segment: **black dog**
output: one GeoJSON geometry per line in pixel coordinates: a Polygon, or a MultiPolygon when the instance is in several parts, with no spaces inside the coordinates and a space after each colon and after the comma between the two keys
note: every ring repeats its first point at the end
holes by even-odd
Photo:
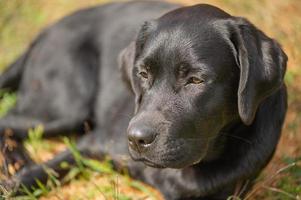
{"type": "MultiPolygon", "coordinates": [[[[11,129],[14,137],[20,140],[26,137],[27,129],[41,123],[44,127],[46,136],[54,136],[62,133],[81,132],[83,123],[88,120],[94,124],[93,130],[78,141],[78,148],[83,155],[101,159],[106,154],[110,155],[118,168],[122,160],[132,176],[156,187],[163,193],[166,199],[225,199],[241,186],[245,188],[243,194],[251,187],[252,182],[269,161],[274,153],[280,134],[286,111],[287,103],[286,89],[283,80],[286,68],[287,57],[277,42],[268,37],[245,19],[232,16],[217,8],[209,5],[199,5],[175,9],[178,5],[156,2],[132,2],[110,4],[77,12],[43,31],[24,55],[15,62],[0,78],[1,86],[18,90],[18,100],[16,108],[0,121],[0,130],[11,129]],[[120,77],[117,60],[118,54],[122,77],[120,77]],[[172,11],[155,20],[151,20],[170,10],[172,11]],[[133,160],[128,159],[128,143],[130,154],[133,160]],[[139,30],[139,25],[146,21],[139,30]]],[[[7,187],[12,187],[22,183],[27,186],[35,184],[35,179],[46,180],[47,176],[40,164],[25,167],[10,180],[1,182],[7,187]]],[[[58,164],[63,161],[75,163],[72,155],[68,150],[45,164],[62,175],[67,172],[58,164]]]]}

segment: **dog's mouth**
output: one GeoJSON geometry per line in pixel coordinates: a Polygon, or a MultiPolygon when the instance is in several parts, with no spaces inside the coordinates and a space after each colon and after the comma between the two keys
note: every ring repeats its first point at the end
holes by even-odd
{"type": "Polygon", "coordinates": [[[131,156],[133,157],[131,158],[135,161],[143,162],[144,164],[150,167],[159,168],[166,168],[165,166],[158,164],[146,158],[142,157],[139,158],[131,156]]]}
{"type": "MultiPolygon", "coordinates": [[[[144,163],[145,165],[156,168],[171,168],[178,169],[186,167],[197,164],[203,160],[206,155],[208,146],[207,140],[201,139],[196,139],[191,139],[179,140],[170,140],[170,148],[166,147],[159,150],[156,148],[152,148],[153,151],[143,152],[138,152],[129,147],[129,153],[132,159],[132,160],[144,163]],[[202,148],[200,151],[200,146],[202,148]]],[[[160,145],[163,146],[165,145],[160,145]]]]}
{"type": "Polygon", "coordinates": [[[141,161],[148,166],[156,168],[167,168],[165,166],[157,164],[153,162],[146,159],[142,159],[141,161]]]}

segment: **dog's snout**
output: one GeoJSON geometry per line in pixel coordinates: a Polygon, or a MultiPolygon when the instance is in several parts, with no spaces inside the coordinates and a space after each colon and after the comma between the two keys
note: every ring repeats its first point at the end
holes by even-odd
{"type": "Polygon", "coordinates": [[[141,151],[145,148],[152,144],[157,134],[156,133],[151,127],[149,127],[142,125],[134,125],[130,127],[128,131],[128,137],[129,143],[131,147],[132,148],[137,151],[141,151]]]}

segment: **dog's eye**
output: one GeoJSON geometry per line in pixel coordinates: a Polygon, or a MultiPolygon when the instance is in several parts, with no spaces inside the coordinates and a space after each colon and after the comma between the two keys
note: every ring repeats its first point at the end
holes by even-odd
{"type": "Polygon", "coordinates": [[[146,71],[142,71],[138,73],[139,76],[145,79],[148,79],[148,73],[146,71]]]}
{"type": "Polygon", "coordinates": [[[196,77],[193,77],[189,78],[189,79],[187,83],[188,84],[200,84],[204,82],[205,81],[201,79],[196,77]]]}

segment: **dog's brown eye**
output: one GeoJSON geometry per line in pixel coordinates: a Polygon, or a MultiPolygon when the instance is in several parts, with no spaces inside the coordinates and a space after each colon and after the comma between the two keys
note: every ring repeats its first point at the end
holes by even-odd
{"type": "Polygon", "coordinates": [[[188,82],[187,84],[200,84],[204,82],[203,80],[196,77],[191,77],[188,82]]]}
{"type": "Polygon", "coordinates": [[[139,75],[140,76],[145,79],[148,79],[148,73],[146,71],[142,71],[138,73],[139,75]]]}

